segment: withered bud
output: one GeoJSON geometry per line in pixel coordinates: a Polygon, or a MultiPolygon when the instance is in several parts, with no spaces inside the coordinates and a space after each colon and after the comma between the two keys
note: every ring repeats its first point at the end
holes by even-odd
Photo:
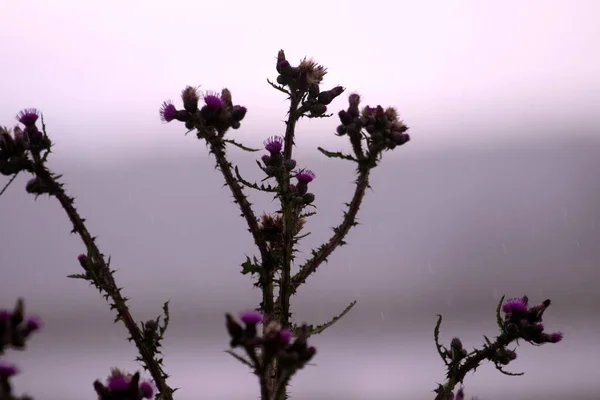
{"type": "Polygon", "coordinates": [[[10,153],[14,151],[15,147],[14,141],[12,135],[7,130],[3,130],[0,134],[0,150],[5,151],[8,153],[10,153]]]}
{"type": "Polygon", "coordinates": [[[277,57],[277,61],[276,66],[277,72],[281,74],[286,67],[290,65],[285,56],[284,50],[279,50],[277,57]]]}
{"type": "Polygon", "coordinates": [[[358,109],[360,102],[360,95],[356,93],[354,93],[350,95],[348,99],[349,105],[352,108],[356,108],[358,109]]]}
{"type": "Polygon", "coordinates": [[[323,78],[327,72],[325,67],[321,66],[311,59],[304,58],[299,65],[298,68],[301,76],[305,77],[305,82],[307,86],[314,84],[320,84],[323,78]]]}
{"type": "Polygon", "coordinates": [[[198,89],[192,86],[188,86],[182,91],[181,96],[183,103],[184,109],[190,113],[194,113],[198,110],[199,96],[198,89]]]}
{"type": "Polygon", "coordinates": [[[226,106],[229,107],[233,107],[233,101],[231,97],[231,91],[230,93],[229,89],[226,88],[222,90],[221,91],[221,99],[226,106]]]}
{"type": "Polygon", "coordinates": [[[282,218],[278,218],[275,216],[267,214],[263,214],[259,221],[259,227],[264,236],[264,240],[271,242],[276,241],[281,238],[283,231],[283,222],[282,218]]]}
{"type": "Polygon", "coordinates": [[[393,107],[388,107],[385,111],[385,115],[387,119],[391,122],[392,121],[396,121],[398,118],[398,114],[397,110],[393,107]]]}
{"type": "Polygon", "coordinates": [[[399,133],[405,133],[409,129],[407,125],[405,125],[402,121],[396,120],[397,121],[393,121],[390,126],[391,131],[399,133]]]}

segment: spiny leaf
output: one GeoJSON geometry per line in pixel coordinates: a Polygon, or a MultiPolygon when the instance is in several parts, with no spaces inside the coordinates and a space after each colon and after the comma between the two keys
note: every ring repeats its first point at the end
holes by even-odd
{"type": "Polygon", "coordinates": [[[318,147],[317,149],[328,158],[337,158],[350,161],[358,162],[358,160],[354,157],[350,155],[342,153],[343,152],[334,152],[326,150],[322,147],[318,147]]]}
{"type": "Polygon", "coordinates": [[[274,88],[279,91],[288,95],[289,96],[291,96],[291,94],[284,86],[273,83],[272,81],[267,78],[267,82],[274,88]]]}
{"type": "Polygon", "coordinates": [[[501,310],[503,302],[505,298],[505,295],[503,295],[500,300],[497,306],[496,311],[496,316],[498,327],[500,328],[501,332],[504,332],[505,330],[504,324],[501,315],[501,310]]]}
{"type": "Polygon", "coordinates": [[[321,333],[333,325],[349,312],[356,304],[358,301],[354,300],[338,315],[334,317],[329,321],[321,325],[314,327],[310,324],[308,331],[308,336],[316,335],[321,333]]]}
{"type": "Polygon", "coordinates": [[[439,355],[447,367],[449,364],[447,360],[447,358],[443,351],[443,347],[440,343],[439,341],[440,329],[442,321],[442,315],[438,314],[437,317],[438,318],[434,329],[434,338],[437,350],[439,355]]]}
{"type": "Polygon", "coordinates": [[[225,350],[226,353],[229,354],[236,359],[246,365],[253,369],[254,369],[254,367],[250,361],[232,351],[233,350],[225,350]]]}
{"type": "Polygon", "coordinates": [[[495,364],[496,369],[502,373],[503,374],[509,376],[520,376],[524,375],[524,372],[518,373],[514,373],[507,371],[506,372],[500,364],[495,364]]]}
{"type": "Polygon", "coordinates": [[[247,147],[239,143],[232,139],[224,139],[223,142],[231,144],[245,151],[250,152],[257,152],[261,150],[259,149],[255,149],[247,147]]]}

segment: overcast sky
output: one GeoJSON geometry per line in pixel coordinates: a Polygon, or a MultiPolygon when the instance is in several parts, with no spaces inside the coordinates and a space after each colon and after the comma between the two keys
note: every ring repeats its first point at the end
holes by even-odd
{"type": "MultiPolygon", "coordinates": [[[[546,326],[566,333],[561,345],[521,349],[513,370],[527,372],[523,378],[502,377],[488,365],[467,381],[468,392],[485,400],[594,400],[600,372],[599,305],[600,257],[600,166],[598,133],[600,100],[599,3],[595,1],[309,1],[295,2],[257,1],[36,1],[0,1],[0,125],[12,125],[16,111],[29,106],[41,109],[57,149],[50,163],[64,178],[104,251],[111,256],[138,320],[154,317],[164,300],[173,300],[173,325],[166,343],[167,363],[182,400],[254,398],[253,377],[222,353],[225,346],[222,313],[255,306],[259,297],[237,267],[253,246],[204,144],[183,135],[183,126],[159,122],[158,110],[163,100],[176,98],[185,85],[202,85],[202,90],[230,88],[235,101],[250,108],[236,139],[256,148],[268,136],[281,133],[286,100],[266,84],[266,77],[275,78],[275,53],[282,47],[291,61],[310,55],[330,69],[324,86],[342,85],[363,95],[366,104],[396,105],[411,130],[412,142],[386,155],[386,161],[377,169],[360,218],[363,223],[295,299],[297,318],[319,324],[357,298],[357,309],[315,342],[319,347],[318,366],[302,371],[294,386],[295,400],[427,399],[443,372],[431,339],[436,312],[445,313],[444,341],[457,334],[470,346],[479,346],[482,334],[494,335],[493,307],[502,294],[555,300],[546,326]]],[[[133,351],[98,294],[84,284],[63,277],[78,270],[75,258],[83,246],[69,231],[66,217],[56,202],[26,195],[23,176],[0,199],[0,303],[8,305],[18,296],[26,296],[33,311],[42,315],[48,327],[32,341],[29,352],[9,355],[25,371],[16,384],[39,400],[72,400],[92,395],[90,383],[116,364],[134,369],[133,351]]],[[[352,166],[313,154],[321,143],[334,150],[347,146],[333,134],[337,120],[302,121],[298,130],[298,162],[318,173],[313,188],[320,214],[308,224],[313,233],[302,246],[303,255],[328,237],[352,188],[352,166]]],[[[252,176],[260,179],[251,156],[232,151],[233,158],[252,176]]],[[[252,196],[257,209],[274,209],[268,198],[252,196]]],[[[332,105],[333,112],[345,106],[344,95],[332,105]]]]}

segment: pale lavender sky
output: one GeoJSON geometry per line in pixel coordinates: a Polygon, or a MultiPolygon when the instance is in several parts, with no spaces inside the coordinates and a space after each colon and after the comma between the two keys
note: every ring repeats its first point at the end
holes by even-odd
{"type": "MultiPolygon", "coordinates": [[[[449,134],[444,128],[459,125],[467,115],[473,127],[488,122],[490,116],[506,115],[504,131],[539,121],[551,126],[571,121],[597,121],[596,111],[600,105],[600,54],[598,50],[600,3],[594,0],[466,1],[325,1],[307,0],[299,2],[265,1],[34,1],[3,1],[0,5],[2,45],[0,120],[9,122],[18,108],[32,105],[43,110],[66,156],[97,154],[106,148],[125,145],[176,146],[156,123],[160,99],[175,98],[185,85],[201,85],[205,89],[231,88],[236,99],[250,108],[245,128],[279,128],[279,118],[285,106],[280,95],[265,84],[265,77],[273,77],[274,56],[279,48],[284,48],[292,61],[308,54],[330,68],[329,85],[341,84],[364,95],[366,101],[397,105],[410,124],[421,132],[420,143],[435,143],[449,134]],[[90,124],[103,133],[88,134],[90,124]]],[[[462,134],[481,141],[491,140],[484,133],[462,127],[462,134]]],[[[322,121],[323,126],[332,126],[335,121],[322,121]]]]}
{"type": "MultiPolygon", "coordinates": [[[[231,88],[235,100],[250,110],[235,138],[257,147],[265,137],[281,132],[286,105],[281,94],[268,87],[264,78],[273,78],[276,52],[282,47],[292,61],[310,55],[329,68],[326,85],[343,85],[362,94],[366,103],[395,104],[411,128],[413,142],[389,155],[373,177],[374,192],[369,192],[360,217],[362,224],[349,237],[348,242],[297,296],[294,311],[299,319],[318,324],[357,298],[357,309],[315,342],[319,348],[318,367],[305,369],[294,383],[294,400],[430,399],[434,383],[444,376],[431,339],[436,312],[445,314],[444,341],[457,334],[472,347],[481,344],[481,334],[495,334],[493,308],[501,293],[556,301],[547,318],[548,329],[565,331],[566,341],[556,346],[521,348],[513,370],[527,372],[523,378],[504,378],[488,365],[467,381],[468,392],[485,400],[594,400],[600,375],[599,303],[600,222],[600,143],[597,139],[600,103],[599,2],[595,1],[228,1],[0,1],[0,125],[11,125],[19,108],[37,107],[43,111],[57,150],[50,163],[64,178],[104,251],[111,256],[138,320],[154,317],[164,299],[173,299],[173,324],[166,342],[166,362],[181,400],[246,400],[255,378],[224,355],[223,312],[254,306],[258,298],[247,277],[237,273],[244,254],[253,252],[250,239],[206,149],[179,125],[161,125],[157,112],[163,99],[176,99],[185,85],[202,85],[203,89],[231,88]]],[[[22,294],[48,324],[26,353],[10,355],[24,370],[16,385],[39,400],[73,400],[91,396],[91,382],[115,365],[136,369],[133,350],[96,291],[63,277],[79,270],[74,257],[83,250],[56,201],[26,195],[22,175],[0,200],[0,265],[2,269],[0,308],[22,294]]],[[[313,186],[319,211],[301,254],[327,238],[351,189],[352,166],[310,154],[324,140],[334,150],[346,141],[333,135],[336,119],[300,123],[298,161],[318,172],[313,186]]],[[[231,151],[236,161],[253,177],[254,157],[231,151]]],[[[252,195],[258,209],[275,209],[269,198],[252,195]]],[[[335,112],[345,105],[340,99],[331,106],[335,112]]]]}

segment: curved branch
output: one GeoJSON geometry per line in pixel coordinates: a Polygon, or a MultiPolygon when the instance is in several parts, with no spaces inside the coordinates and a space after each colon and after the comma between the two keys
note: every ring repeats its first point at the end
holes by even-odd
{"type": "Polygon", "coordinates": [[[89,255],[93,257],[95,265],[98,269],[99,276],[94,281],[114,302],[112,306],[118,311],[117,319],[121,319],[125,325],[130,335],[130,339],[136,344],[142,360],[152,377],[164,400],[172,400],[173,390],[167,385],[164,372],[151,351],[146,345],[142,334],[129,310],[126,301],[115,281],[109,266],[88,230],[83,219],[76,210],[73,198],[68,196],[60,183],[54,178],[52,174],[41,162],[39,155],[34,155],[34,172],[50,189],[49,194],[55,197],[62,206],[73,225],[73,232],[78,234],[88,251],[89,255]]]}
{"type": "Polygon", "coordinates": [[[359,166],[359,171],[354,194],[347,211],[341,224],[333,229],[334,233],[327,243],[321,246],[318,250],[313,252],[313,257],[300,267],[300,271],[294,275],[291,281],[291,285],[292,289],[290,294],[294,294],[299,286],[304,283],[309,276],[325,261],[337,247],[344,244],[344,240],[351,228],[357,224],[356,219],[359,210],[365,195],[366,190],[369,186],[370,167],[359,166]]]}

